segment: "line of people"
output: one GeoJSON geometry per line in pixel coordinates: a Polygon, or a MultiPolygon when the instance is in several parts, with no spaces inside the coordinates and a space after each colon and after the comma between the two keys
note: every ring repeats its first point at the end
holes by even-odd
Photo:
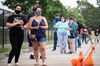
{"type": "Polygon", "coordinates": [[[88,27],[88,28],[85,26],[84,26],[74,18],[73,17],[66,19],[65,20],[64,16],[59,17],[61,16],[58,14],[55,16],[55,20],[53,22],[54,38],[54,43],[53,50],[51,51],[55,51],[57,46],[57,42],[58,42],[61,54],[63,53],[67,54],[65,53],[71,54],[77,51],[77,48],[81,48],[81,43],[82,45],[85,41],[85,45],[86,44],[90,41],[92,45],[94,42],[96,43],[99,43],[99,37],[100,31],[98,28],[95,32],[94,30],[95,38],[93,43],[92,35],[91,28],[92,27],[88,27]]]}
{"type": "MultiPolygon", "coordinates": [[[[75,46],[74,48],[75,44],[74,45],[75,38],[77,35],[78,24],[76,22],[74,18],[66,19],[62,16],[61,15],[60,21],[58,21],[55,23],[53,23],[54,29],[54,44],[53,51],[56,50],[55,46],[57,45],[57,41],[56,42],[55,44],[55,35],[57,36],[56,39],[56,41],[58,38],[58,42],[60,49],[61,54],[64,53],[66,54],[66,52],[67,54],[66,50],[69,45],[69,52],[67,53],[72,53],[75,52],[75,46]],[[55,33],[56,31],[56,34],[55,33]]],[[[56,19],[58,19],[57,17],[56,19]]],[[[55,22],[55,21],[54,20],[54,22],[55,22]]]]}

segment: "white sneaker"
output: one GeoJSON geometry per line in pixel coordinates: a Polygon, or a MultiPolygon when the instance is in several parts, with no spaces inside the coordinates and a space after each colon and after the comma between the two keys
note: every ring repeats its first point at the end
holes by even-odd
{"type": "Polygon", "coordinates": [[[20,64],[19,63],[15,63],[15,66],[20,66],[20,64]]]}
{"type": "Polygon", "coordinates": [[[12,66],[11,62],[10,64],[9,62],[8,66],[12,66]]]}

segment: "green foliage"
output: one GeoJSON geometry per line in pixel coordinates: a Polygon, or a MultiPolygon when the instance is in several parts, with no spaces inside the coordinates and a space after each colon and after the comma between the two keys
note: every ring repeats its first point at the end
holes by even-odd
{"type": "Polygon", "coordinates": [[[52,23],[53,19],[54,21],[55,16],[57,13],[62,16],[67,17],[68,15],[68,10],[62,5],[63,4],[59,2],[61,1],[57,0],[55,1],[50,1],[46,7],[44,14],[44,15],[49,21],[48,20],[49,25],[49,29],[51,29],[52,23]]]}
{"type": "Polygon", "coordinates": [[[46,15],[47,19],[49,19],[53,20],[55,15],[58,13],[59,14],[64,16],[64,17],[68,16],[67,13],[68,15],[67,10],[68,9],[64,9],[66,8],[59,2],[61,1],[53,1],[49,3],[48,4],[46,8],[46,10],[45,17],[46,15]]]}
{"type": "MultiPolygon", "coordinates": [[[[50,28],[52,23],[50,22],[53,21],[55,14],[58,13],[66,17],[67,15],[68,17],[68,13],[67,10],[62,4],[62,2],[61,4],[59,0],[39,0],[40,2],[39,3],[42,7],[42,15],[46,17],[48,20],[50,28]]],[[[14,5],[19,3],[20,4],[22,5],[22,13],[27,15],[31,10],[33,6],[34,4],[35,6],[36,0],[6,0],[3,4],[8,6],[9,8],[14,9],[14,5]]]]}
{"type": "Polygon", "coordinates": [[[89,27],[92,26],[93,29],[99,28],[100,26],[100,20],[99,15],[100,17],[100,7],[95,7],[91,4],[87,2],[81,1],[76,2],[78,3],[78,8],[80,12],[83,16],[85,20],[85,24],[89,27]]]}
{"type": "Polygon", "coordinates": [[[81,24],[85,24],[83,23],[85,22],[83,16],[79,11],[78,9],[74,8],[73,9],[69,9],[69,13],[68,11],[69,15],[69,17],[73,17],[77,19],[75,20],[78,20],[81,24]]]}
{"type": "Polygon", "coordinates": [[[2,53],[10,51],[10,48],[0,48],[0,53],[2,53]]]}
{"type": "MultiPolygon", "coordinates": [[[[86,0],[80,0],[82,1],[79,0],[77,1],[78,5],[79,6],[75,9],[74,7],[73,9],[69,8],[66,9],[59,0],[39,0],[37,1],[41,1],[39,3],[42,7],[42,12],[43,10],[42,15],[46,17],[49,23],[49,29],[52,25],[52,22],[54,18],[54,17],[58,12],[61,16],[62,15],[67,18],[71,16],[76,18],[78,20],[83,24],[85,24],[89,26],[93,26],[91,27],[96,28],[100,26],[100,22],[99,24],[100,18],[99,20],[100,12],[100,7],[97,7],[97,8],[92,5],[93,4],[88,3],[88,1],[86,0]]],[[[6,0],[3,4],[8,6],[9,8],[14,9],[15,4],[19,4],[18,3],[22,5],[22,10],[23,8],[22,12],[23,10],[23,14],[27,15],[32,9],[32,8],[35,4],[37,0],[11,0],[6,0]]],[[[100,0],[97,0],[97,4],[99,4],[100,2],[100,0]]]]}
{"type": "Polygon", "coordinates": [[[98,4],[100,8],[100,0],[97,0],[97,6],[98,4]]]}
{"type": "Polygon", "coordinates": [[[2,4],[5,5],[14,10],[16,4],[21,4],[22,8],[22,13],[27,14],[29,14],[27,13],[31,10],[32,6],[36,3],[36,0],[4,0],[6,1],[2,4]]]}

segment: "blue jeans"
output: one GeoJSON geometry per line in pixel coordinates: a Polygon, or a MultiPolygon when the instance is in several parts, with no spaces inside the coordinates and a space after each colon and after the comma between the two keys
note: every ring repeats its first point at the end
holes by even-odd
{"type": "Polygon", "coordinates": [[[68,37],[67,32],[57,32],[58,40],[59,45],[60,49],[60,51],[65,50],[66,52],[67,43],[68,45],[67,41],[68,37]]]}
{"type": "Polygon", "coordinates": [[[78,36],[78,47],[81,47],[81,36],[78,36]]]}
{"type": "Polygon", "coordinates": [[[82,34],[82,42],[85,42],[86,44],[86,34],[82,34]]]}
{"type": "Polygon", "coordinates": [[[57,44],[57,32],[54,32],[54,45],[53,50],[56,50],[57,44]]]}
{"type": "Polygon", "coordinates": [[[81,47],[81,42],[80,38],[81,40],[80,36],[76,36],[78,37],[75,37],[75,51],[77,51],[77,48],[81,47]]]}

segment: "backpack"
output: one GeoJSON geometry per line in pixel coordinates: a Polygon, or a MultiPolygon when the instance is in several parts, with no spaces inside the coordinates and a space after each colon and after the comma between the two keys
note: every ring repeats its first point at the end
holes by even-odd
{"type": "MultiPolygon", "coordinates": [[[[77,35],[77,31],[75,30],[71,30],[70,33],[70,38],[75,38],[77,35]]],[[[73,25],[74,24],[69,22],[68,24],[70,28],[74,29],[72,27],[73,25]]]]}

